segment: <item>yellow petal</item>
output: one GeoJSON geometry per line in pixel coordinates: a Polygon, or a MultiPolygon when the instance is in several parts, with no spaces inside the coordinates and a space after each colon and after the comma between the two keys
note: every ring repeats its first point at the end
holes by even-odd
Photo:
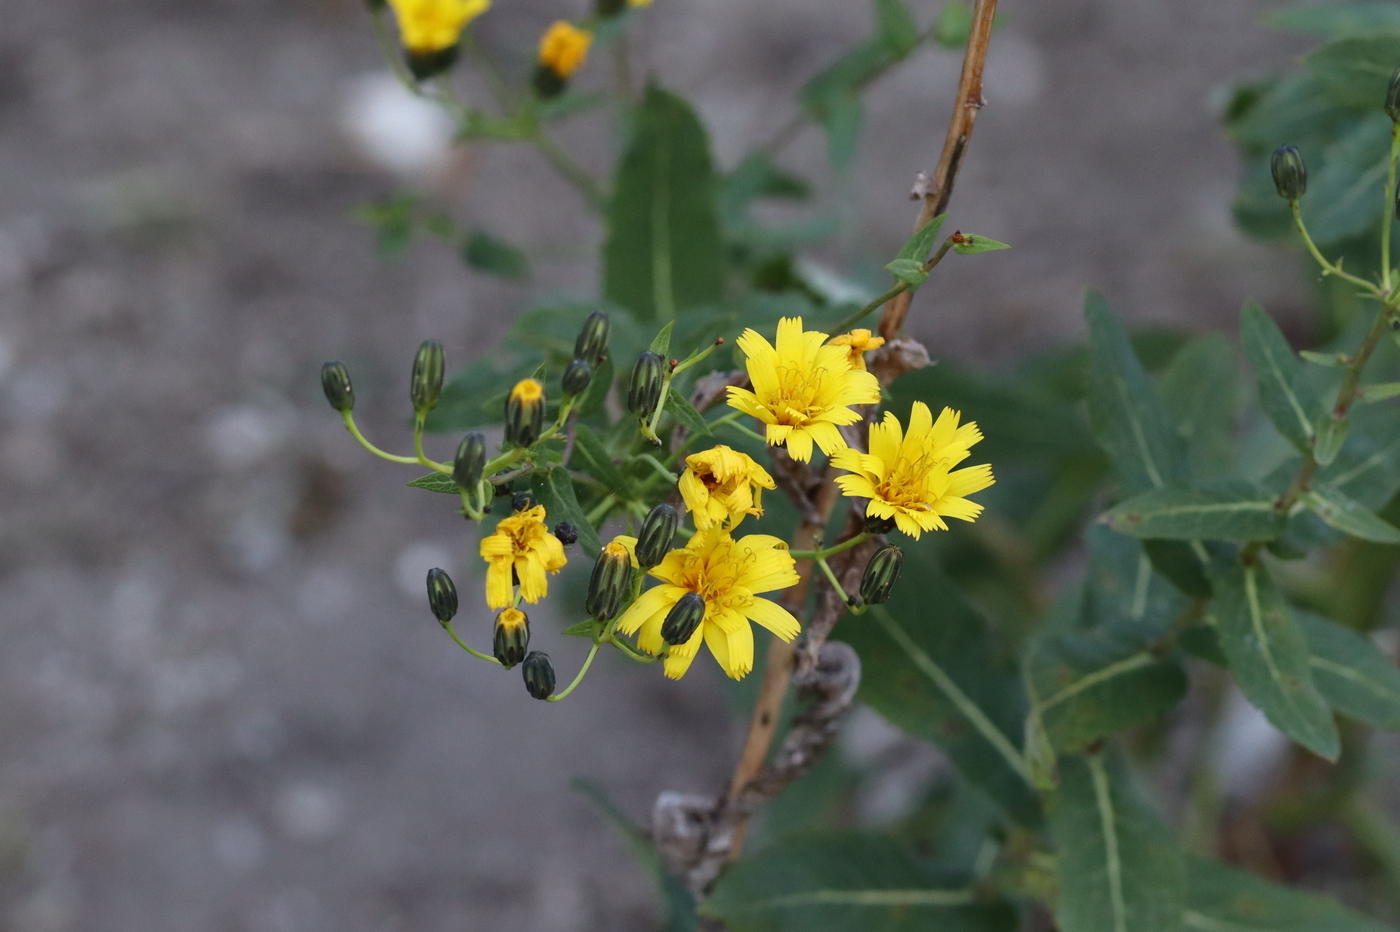
{"type": "Polygon", "coordinates": [[[652,588],[643,593],[623,614],[618,620],[616,630],[622,634],[629,635],[635,632],[649,619],[659,614],[664,615],[687,591],[672,585],[660,585],[652,588]]]}
{"type": "Polygon", "coordinates": [[[765,628],[784,641],[790,641],[800,633],[801,627],[799,622],[787,609],[768,599],[756,598],[744,611],[751,620],[765,628]]]}
{"type": "Polygon", "coordinates": [[[487,568],[485,594],[488,607],[494,610],[509,608],[513,601],[511,561],[507,559],[492,560],[487,568]]]}

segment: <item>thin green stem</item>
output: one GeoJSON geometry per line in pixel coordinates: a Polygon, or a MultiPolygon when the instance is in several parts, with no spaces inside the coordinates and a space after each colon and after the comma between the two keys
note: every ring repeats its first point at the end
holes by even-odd
{"type": "Polygon", "coordinates": [[[464,651],[477,658],[500,665],[500,661],[494,657],[480,652],[474,649],[467,644],[458,636],[453,627],[450,621],[442,624],[443,627],[452,638],[464,651]]]}
{"type": "Polygon", "coordinates": [[[594,643],[591,647],[585,661],[571,684],[561,692],[548,697],[546,701],[553,702],[561,701],[573,692],[581,682],[588,671],[599,649],[600,644],[594,643]]]}
{"type": "Polygon", "coordinates": [[[1352,283],[1382,298],[1384,293],[1381,287],[1344,271],[1338,266],[1333,264],[1323,256],[1308,232],[1302,218],[1298,200],[1290,201],[1290,208],[1294,224],[1310,253],[1321,268],[1324,276],[1332,275],[1352,283]]]}
{"type": "Polygon", "coordinates": [[[653,655],[640,652],[625,641],[615,635],[609,634],[600,638],[599,643],[606,643],[611,645],[635,662],[646,664],[652,664],[661,659],[663,655],[653,655]]]}
{"type": "Polygon", "coordinates": [[[737,421],[730,421],[725,418],[711,425],[712,428],[718,426],[726,426],[742,434],[763,444],[767,444],[767,439],[763,436],[737,421]]]}
{"type": "Polygon", "coordinates": [[[851,605],[852,599],[846,592],[844,588],[824,557],[816,557],[816,563],[826,577],[837,593],[839,593],[846,604],[851,605]]]}
{"type": "Polygon", "coordinates": [[[714,352],[719,346],[723,345],[723,340],[721,339],[710,344],[701,350],[691,354],[690,356],[680,362],[671,373],[673,377],[678,375],[702,361],[714,352]]]}
{"type": "Polygon", "coordinates": [[[607,204],[607,195],[597,181],[581,166],[551,137],[541,128],[537,127],[527,138],[528,142],[548,160],[564,179],[574,186],[593,208],[601,211],[607,204]]]}
{"type": "Polygon", "coordinates": [[[795,559],[814,559],[819,561],[859,545],[875,536],[872,532],[861,532],[861,533],[838,543],[829,548],[810,550],[789,550],[790,555],[795,559]]]}
{"type": "MultiPolygon", "coordinates": [[[[868,315],[883,306],[889,301],[913,287],[906,281],[900,281],[888,291],[867,304],[854,314],[835,326],[832,332],[838,334],[846,332],[868,315]]],[[[955,243],[950,235],[943,243],[938,251],[922,265],[922,271],[928,273],[940,263],[955,243]]]]}
{"type": "Polygon", "coordinates": [[[1400,159],[1400,128],[1392,123],[1391,146],[1388,164],[1388,174],[1382,220],[1382,287],[1388,296],[1392,291],[1391,248],[1392,227],[1395,220],[1397,169],[1397,163],[1400,159]]]}
{"type": "Polygon", "coordinates": [[[597,526],[613,507],[616,502],[618,497],[616,493],[609,493],[593,510],[588,513],[586,519],[591,526],[597,526]]]}
{"type": "Polygon", "coordinates": [[[640,454],[635,458],[651,465],[658,475],[663,478],[669,483],[675,483],[678,477],[669,469],[653,456],[649,454],[640,454]]]}
{"type": "Polygon", "coordinates": [[[451,465],[437,462],[428,458],[424,452],[423,443],[424,424],[427,411],[415,414],[414,433],[414,446],[418,463],[441,473],[450,474],[453,470],[451,465]]]}
{"type": "MultiPolygon", "coordinates": [[[[343,420],[347,429],[351,434],[366,450],[379,457],[386,460],[399,463],[421,465],[422,461],[418,456],[413,457],[394,455],[380,449],[367,440],[360,431],[354,420],[352,412],[348,410],[342,413],[343,420]]],[[[451,469],[444,469],[439,471],[450,473],[451,469]]]]}

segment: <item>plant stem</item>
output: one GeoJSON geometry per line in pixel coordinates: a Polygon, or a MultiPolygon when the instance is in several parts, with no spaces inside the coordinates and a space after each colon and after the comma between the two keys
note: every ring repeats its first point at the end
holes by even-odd
{"type": "MultiPolygon", "coordinates": [[[[366,439],[359,429],[355,422],[351,411],[344,411],[342,415],[345,426],[351,434],[366,450],[383,459],[393,462],[418,465],[425,465],[422,458],[418,456],[402,456],[391,454],[378,448],[366,439]]],[[[431,467],[440,472],[451,474],[451,468],[438,468],[441,464],[431,467]]]]}
{"type": "MultiPolygon", "coordinates": [[[[851,316],[837,325],[832,331],[838,334],[848,331],[857,323],[869,314],[900,295],[910,291],[912,287],[908,281],[900,281],[886,293],[878,297],[851,316]]],[[[952,237],[948,237],[938,251],[922,265],[922,271],[928,273],[939,264],[954,244],[952,237]]]]}
{"type": "Polygon", "coordinates": [[[1290,201],[1290,208],[1294,224],[1310,253],[1321,268],[1324,276],[1331,275],[1339,277],[1360,287],[1379,297],[1384,297],[1384,291],[1380,286],[1344,271],[1323,256],[1309,234],[1303,221],[1298,201],[1290,201]]]}
{"type": "Polygon", "coordinates": [[[574,691],[581,682],[588,671],[599,649],[599,643],[593,643],[585,660],[576,677],[566,689],[561,692],[548,697],[546,701],[555,702],[563,700],[574,691]]]}
{"type": "Polygon", "coordinates": [[[581,166],[551,137],[541,128],[537,127],[527,139],[551,164],[585,199],[591,207],[600,211],[606,206],[607,196],[597,181],[581,166]]]}
{"type": "Polygon", "coordinates": [[[426,456],[423,446],[423,435],[426,412],[415,414],[414,431],[414,447],[418,463],[441,473],[451,474],[453,468],[447,464],[435,462],[426,456]]]}
{"type": "Polygon", "coordinates": [[[494,657],[480,652],[474,649],[467,644],[458,636],[453,627],[450,621],[443,624],[443,627],[452,638],[464,651],[477,658],[500,665],[500,661],[494,657]]]}
{"type": "Polygon", "coordinates": [[[868,532],[864,532],[838,543],[829,548],[800,551],[789,551],[790,555],[797,559],[810,559],[821,560],[857,546],[872,538],[875,534],[868,532]]]}
{"type": "Polygon", "coordinates": [[[1397,162],[1400,158],[1400,128],[1393,123],[1391,134],[1391,145],[1382,221],[1382,286],[1387,295],[1392,289],[1391,274],[1391,244],[1392,226],[1395,220],[1397,162]]]}

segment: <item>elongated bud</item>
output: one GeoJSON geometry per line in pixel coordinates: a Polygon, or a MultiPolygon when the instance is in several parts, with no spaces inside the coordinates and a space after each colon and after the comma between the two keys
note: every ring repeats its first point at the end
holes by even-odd
{"type": "Polygon", "coordinates": [[[426,581],[430,608],[437,619],[444,625],[454,617],[458,609],[458,596],[454,583],[446,572],[438,567],[429,570],[426,581]]]}
{"type": "Polygon", "coordinates": [[[1388,84],[1384,107],[1387,114],[1394,123],[1400,123],[1400,67],[1391,76],[1388,84]]]}
{"type": "Polygon", "coordinates": [[[344,413],[353,410],[355,399],[354,393],[347,367],[338,361],[332,361],[324,364],[321,371],[321,379],[323,390],[328,401],[334,410],[344,413]]]}
{"type": "Polygon", "coordinates": [[[411,377],[411,398],[415,413],[422,414],[436,407],[440,397],[445,372],[445,358],[443,346],[440,341],[428,340],[421,345],[416,356],[411,377]]]}
{"type": "Polygon", "coordinates": [[[549,656],[542,651],[532,651],[525,657],[522,668],[523,678],[527,689],[532,697],[539,700],[546,700],[554,693],[555,683],[555,672],[549,656]]]}
{"type": "Polygon", "coordinates": [[[478,486],[483,476],[486,459],[486,443],[484,435],[478,432],[470,432],[465,435],[458,448],[453,466],[452,480],[463,490],[473,490],[478,486]]]}
{"type": "Polygon", "coordinates": [[[631,412],[643,417],[650,416],[658,403],[664,381],[665,362],[662,356],[650,351],[645,351],[639,355],[632,371],[628,397],[628,407],[631,412]]]}
{"type": "Polygon", "coordinates": [[[585,611],[592,617],[600,621],[610,621],[619,614],[630,587],[632,570],[631,557],[626,547],[620,543],[612,542],[603,547],[592,571],[585,601],[585,611]]]}
{"type": "Polygon", "coordinates": [[[515,493],[512,498],[511,505],[513,511],[518,512],[526,511],[535,507],[539,503],[534,495],[528,491],[521,491],[515,493]]]}
{"type": "Polygon", "coordinates": [[[1304,161],[1297,147],[1290,145],[1281,145],[1273,152],[1270,163],[1271,173],[1279,196],[1290,202],[1295,202],[1303,196],[1307,187],[1307,173],[1304,161]]]}
{"type": "Polygon", "coordinates": [[[610,325],[610,319],[607,313],[601,310],[595,310],[588,315],[576,339],[573,358],[593,364],[601,361],[606,356],[610,325]]]}
{"type": "Polygon", "coordinates": [[[508,608],[498,614],[495,620],[493,631],[493,654],[505,669],[509,669],[522,662],[525,658],[530,637],[528,618],[525,613],[515,608],[508,608]]]}
{"type": "Polygon", "coordinates": [[[432,51],[414,52],[410,51],[405,54],[405,61],[413,77],[418,81],[423,81],[449,70],[453,67],[458,57],[458,45],[454,44],[445,48],[432,51]]]}
{"type": "Polygon", "coordinates": [[[570,546],[577,542],[578,538],[578,530],[576,526],[569,522],[560,522],[555,527],[553,532],[557,539],[565,546],[570,546]]]}
{"type": "Polygon", "coordinates": [[[876,551],[871,557],[864,572],[860,587],[860,597],[868,604],[880,604],[887,601],[902,569],[903,555],[899,547],[892,545],[885,545],[876,551]]]}
{"type": "Polygon", "coordinates": [[[588,387],[593,376],[592,366],[582,360],[572,360],[565,369],[561,379],[563,392],[566,397],[576,396],[583,393],[588,387]]]}
{"type": "Polygon", "coordinates": [[[703,620],[706,612],[706,603],[701,596],[693,592],[687,592],[675,604],[664,619],[661,630],[662,639],[669,645],[680,645],[689,641],[703,620]]]}
{"type": "Polygon", "coordinates": [[[520,447],[528,447],[538,439],[542,431],[545,405],[545,394],[543,384],[532,378],[526,378],[517,383],[508,395],[505,407],[505,438],[507,443],[520,447]]]}
{"type": "Polygon", "coordinates": [[[679,522],[679,515],[674,507],[662,502],[652,509],[642,523],[635,548],[638,564],[644,570],[657,566],[671,549],[679,522]]]}

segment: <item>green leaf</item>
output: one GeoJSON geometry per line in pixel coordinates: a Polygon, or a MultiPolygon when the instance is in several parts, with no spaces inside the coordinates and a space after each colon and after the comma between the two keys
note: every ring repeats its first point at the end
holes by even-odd
{"type": "Polygon", "coordinates": [[[1098,740],[1157,717],[1176,705],[1185,694],[1187,681],[1180,663],[1141,648],[1133,639],[1102,632],[1049,635],[1035,640],[1028,650],[1027,662],[1040,716],[1049,739],[1057,750],[1080,750],[1098,740]]]}
{"type": "Polygon", "coordinates": [[[916,260],[899,258],[894,260],[884,267],[890,271],[900,280],[916,287],[924,283],[930,275],[922,269],[922,263],[916,260]]]}
{"type": "Polygon", "coordinates": [[[1261,564],[1243,565],[1235,561],[1217,567],[1211,578],[1216,596],[1212,611],[1220,643],[1242,692],[1277,727],[1294,740],[1323,757],[1334,761],[1339,753],[1339,737],[1331,710],[1312,681],[1308,643],[1292,612],[1261,564]]]}
{"type": "Polygon", "coordinates": [[[1400,669],[1371,639],[1314,613],[1298,611],[1297,618],[1310,646],[1312,676],[1317,689],[1335,710],[1377,728],[1400,730],[1400,669]]]}
{"type": "Polygon", "coordinates": [[[1358,400],[1364,403],[1373,403],[1400,396],[1400,382],[1392,382],[1367,385],[1360,388],[1358,394],[1358,400]]]}
{"type": "Polygon", "coordinates": [[[748,154],[735,168],[720,179],[717,204],[720,218],[727,227],[745,222],[751,202],[762,197],[802,201],[811,195],[810,185],[801,177],[775,165],[770,156],[763,152],[755,151],[748,154]]]}
{"type": "Polygon", "coordinates": [[[1061,932],[1176,932],[1181,929],[1186,896],[1183,858],[1173,839],[1137,787],[1121,754],[1111,747],[1106,754],[1062,757],[1060,763],[1061,784],[1049,808],[1049,827],[1059,850],[1055,861],[1060,890],[1055,919],[1061,932]]]}
{"type": "Polygon", "coordinates": [[[953,249],[957,254],[969,255],[1011,248],[1009,244],[1002,243],[983,236],[970,234],[962,234],[963,238],[961,242],[955,242],[953,249]]]}
{"type": "Polygon", "coordinates": [[[665,409],[681,424],[694,434],[703,435],[710,435],[712,431],[702,415],[681,395],[673,389],[668,393],[665,403],[665,409]]]}
{"type": "Polygon", "coordinates": [[[1350,364],[1346,354],[1331,352],[1326,353],[1303,350],[1298,353],[1305,361],[1331,368],[1342,368],[1350,364]]]}
{"type": "Polygon", "coordinates": [[[1141,542],[1145,553],[1156,571],[1169,580],[1183,593],[1196,598],[1209,598],[1212,594],[1211,584],[1207,575],[1207,567],[1210,557],[1205,545],[1199,541],[1189,541],[1150,539],[1141,542]]]}
{"type": "Polygon", "coordinates": [[[1283,887],[1212,860],[1193,856],[1187,858],[1188,900],[1183,922],[1187,932],[1394,932],[1391,928],[1359,915],[1327,896],[1283,887]]]}
{"type": "MultiPolygon", "coordinates": [[[[1376,225],[1382,216],[1376,205],[1384,200],[1383,194],[1387,171],[1391,124],[1385,113],[1376,113],[1347,130],[1335,143],[1327,148],[1321,168],[1312,173],[1307,194],[1300,202],[1303,219],[1310,235],[1318,245],[1328,245],[1363,232],[1376,225]]],[[[1377,100],[1384,100],[1385,83],[1383,79],[1377,100]]],[[[1397,52],[1400,53],[1400,38],[1396,38],[1397,52]]]]}
{"type": "Polygon", "coordinates": [[[1139,648],[1160,638],[1191,601],[1178,588],[1157,572],[1142,542],[1120,535],[1101,525],[1092,525],[1085,532],[1085,541],[1089,554],[1088,614],[1093,626],[1120,635],[1130,635],[1139,648]]]}
{"type": "Polygon", "coordinates": [[[1342,493],[1324,485],[1319,485],[1302,496],[1303,503],[1328,525],[1353,537],[1382,544],[1400,544],[1400,530],[1342,493]]]}
{"type": "Polygon", "coordinates": [[[573,523],[577,529],[579,545],[589,557],[596,557],[602,545],[596,530],[587,520],[578,503],[572,480],[564,468],[552,468],[547,470],[538,470],[529,476],[531,489],[539,503],[546,508],[546,521],[552,526],[562,521],[573,523]]]}
{"type": "Polygon", "coordinates": [[[902,59],[918,46],[920,39],[918,25],[908,7],[900,0],[875,0],[875,8],[879,38],[896,58],[902,59]]]}
{"type": "Polygon", "coordinates": [[[676,322],[672,320],[666,323],[661,329],[651,343],[649,347],[650,351],[664,357],[668,356],[672,332],[676,322]]]}
{"type": "Polygon", "coordinates": [[[606,623],[591,619],[577,623],[563,630],[560,634],[567,636],[593,639],[606,627],[606,623]]]}
{"type": "Polygon", "coordinates": [[[1303,364],[1293,351],[1274,322],[1256,302],[1245,303],[1242,316],[1242,341],[1246,355],[1256,375],[1262,407],[1279,432],[1302,452],[1310,449],[1315,438],[1314,423],[1324,407],[1319,397],[1311,391],[1302,376],[1303,364]]]}
{"type": "Polygon", "coordinates": [[[1187,449],[1187,458],[1193,474],[1199,477],[1218,477],[1228,474],[1232,457],[1238,400],[1235,351],[1223,334],[1211,333],[1192,339],[1175,355],[1162,375],[1159,388],[1187,449]]]}
{"type": "Polygon", "coordinates": [[[1262,20],[1265,24],[1285,30],[1331,36],[1361,35],[1379,31],[1400,29],[1400,7],[1391,0],[1370,0],[1370,2],[1336,2],[1279,9],[1267,12],[1262,20]]]}
{"type": "Polygon", "coordinates": [[[968,42],[973,22],[971,5],[963,0],[945,0],[936,18],[933,30],[934,42],[947,49],[954,50],[962,49],[968,42]]]}
{"type": "Polygon", "coordinates": [[[670,320],[688,308],[721,302],[723,296],[724,274],[720,233],[715,208],[715,182],[705,130],[687,102],[651,84],[634,116],[631,139],[619,166],[607,214],[608,233],[603,255],[603,294],[642,320],[670,320]]]}
{"type": "Polygon", "coordinates": [[[917,737],[930,740],[942,747],[968,781],[982,789],[1021,823],[1039,824],[1039,804],[1031,785],[1029,767],[1018,749],[1027,707],[1020,676],[998,659],[985,622],[938,571],[928,545],[905,547],[904,579],[912,584],[895,587],[892,600],[860,617],[842,622],[836,635],[859,651],[864,671],[858,697],[894,724],[917,737]]]}
{"type": "Polygon", "coordinates": [[[935,245],[939,241],[941,229],[946,219],[946,213],[940,214],[918,229],[903,245],[898,254],[898,259],[913,260],[921,266],[930,256],[935,245]]]}
{"type": "MultiPolygon", "coordinates": [[[[1314,486],[1325,486],[1341,492],[1370,510],[1380,510],[1400,489],[1400,431],[1391,412],[1378,408],[1352,411],[1352,419],[1358,423],[1350,441],[1334,462],[1319,471],[1314,486]]],[[[1297,470],[1296,459],[1289,476],[1297,470]]]]}
{"type": "Polygon", "coordinates": [[[1259,486],[1238,479],[1199,489],[1157,489],[1139,494],[1112,509],[1101,519],[1117,532],[1141,539],[1218,540],[1242,542],[1271,540],[1283,534],[1287,515],[1275,508],[1275,497],[1259,486]]]}
{"type": "Polygon", "coordinates": [[[610,493],[622,490],[626,484],[623,475],[614,462],[611,455],[602,441],[587,424],[575,424],[575,444],[570,465],[590,475],[604,485],[610,493]]]}
{"type": "Polygon", "coordinates": [[[411,243],[416,229],[416,216],[421,202],[415,194],[401,193],[388,201],[376,204],[365,204],[357,206],[353,212],[355,218],[373,227],[376,233],[377,249],[382,261],[392,261],[402,257],[411,243]]]}
{"type": "Polygon", "coordinates": [[[1382,33],[1342,38],[1328,43],[1305,56],[1304,61],[1307,70],[1326,86],[1339,104],[1354,108],[1379,108],[1385,97],[1388,82],[1400,59],[1400,33],[1382,33]]]}
{"type": "Polygon", "coordinates": [[[1091,291],[1086,294],[1085,311],[1088,320],[1091,348],[1089,403],[1090,419],[1097,442],[1108,454],[1126,494],[1185,484],[1186,468],[1184,451],[1168,413],[1131,346],[1122,327],[1099,294],[1091,291]]]}
{"type": "Polygon", "coordinates": [[[529,277],[529,262],[524,252],[517,247],[482,230],[478,229],[471,232],[462,247],[463,260],[472,268],[509,280],[523,280],[529,277]]]}
{"type": "Polygon", "coordinates": [[[701,903],[700,914],[723,921],[730,932],[913,932],[935,928],[941,932],[1010,932],[1017,928],[1016,912],[1003,902],[987,899],[972,887],[970,877],[941,875],[924,867],[914,852],[895,839],[871,834],[829,831],[791,836],[739,862],[723,875],[710,898],[701,903]]]}
{"type": "Polygon", "coordinates": [[[854,163],[864,118],[864,109],[861,98],[853,94],[830,99],[821,112],[820,121],[827,134],[827,156],[832,169],[839,174],[848,171],[854,163]]]}
{"type": "Polygon", "coordinates": [[[450,476],[435,472],[406,483],[410,487],[424,489],[429,491],[459,496],[462,491],[450,476]]]}
{"type": "Polygon", "coordinates": [[[503,406],[508,390],[516,381],[530,374],[537,362],[522,358],[516,359],[507,354],[490,354],[474,359],[459,371],[444,387],[438,407],[429,413],[425,428],[430,432],[460,431],[502,422],[503,406]]]}

